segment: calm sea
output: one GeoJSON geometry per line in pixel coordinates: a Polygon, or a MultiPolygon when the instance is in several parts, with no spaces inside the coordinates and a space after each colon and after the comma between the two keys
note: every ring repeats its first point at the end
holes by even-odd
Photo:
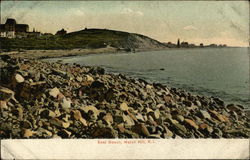
{"type": "Polygon", "coordinates": [[[61,60],[65,63],[76,63],[89,66],[100,66],[106,68],[107,72],[118,73],[122,73],[131,77],[142,78],[150,82],[159,82],[167,85],[170,87],[174,87],[191,92],[195,94],[218,97],[224,100],[228,103],[235,103],[244,105],[250,111],[249,82],[249,52],[248,48],[209,48],[205,49],[174,49],[158,51],[152,51],[123,54],[108,54],[90,55],[78,57],[62,58],[56,58],[51,61],[61,60]]]}

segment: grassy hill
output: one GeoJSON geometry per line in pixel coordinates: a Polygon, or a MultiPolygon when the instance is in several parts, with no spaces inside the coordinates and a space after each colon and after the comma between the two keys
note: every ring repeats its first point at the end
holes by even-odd
{"type": "Polygon", "coordinates": [[[0,38],[0,48],[3,49],[63,49],[86,48],[103,48],[109,46],[120,49],[130,50],[137,49],[156,49],[165,48],[165,45],[155,40],[145,36],[138,34],[131,33],[112,30],[100,29],[87,29],[75,32],[72,32],[62,36],[42,36],[38,38],[32,38],[12,39],[0,38]]]}

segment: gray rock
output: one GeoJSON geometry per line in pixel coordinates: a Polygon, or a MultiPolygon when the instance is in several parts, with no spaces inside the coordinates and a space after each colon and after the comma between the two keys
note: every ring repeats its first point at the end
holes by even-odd
{"type": "Polygon", "coordinates": [[[208,119],[212,119],[211,118],[210,114],[206,111],[204,110],[200,110],[200,111],[202,118],[208,119]]]}

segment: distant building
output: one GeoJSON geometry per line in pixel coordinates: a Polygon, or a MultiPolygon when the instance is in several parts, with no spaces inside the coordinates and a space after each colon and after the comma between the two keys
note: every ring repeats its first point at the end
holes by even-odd
{"type": "Polygon", "coordinates": [[[41,36],[41,32],[36,31],[33,27],[33,32],[28,32],[30,33],[26,36],[29,37],[37,38],[41,36]]]}
{"type": "Polygon", "coordinates": [[[16,38],[17,35],[23,35],[23,34],[28,32],[29,28],[30,27],[26,24],[17,24],[15,19],[7,18],[9,19],[7,19],[5,24],[0,24],[0,27],[1,37],[12,38],[16,38]]]}
{"type": "Polygon", "coordinates": [[[67,34],[67,31],[63,29],[62,29],[58,31],[57,31],[56,35],[63,35],[67,34]]]}
{"type": "Polygon", "coordinates": [[[180,46],[185,48],[189,47],[188,42],[182,42],[180,45],[180,46]]]}
{"type": "Polygon", "coordinates": [[[178,38],[177,42],[177,46],[179,49],[180,45],[180,40],[178,38]]]}

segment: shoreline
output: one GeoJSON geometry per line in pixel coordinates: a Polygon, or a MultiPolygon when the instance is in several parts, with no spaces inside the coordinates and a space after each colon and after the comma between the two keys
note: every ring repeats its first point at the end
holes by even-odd
{"type": "Polygon", "coordinates": [[[130,78],[121,74],[116,75],[112,74],[107,74],[103,68],[99,67],[88,67],[74,64],[70,65],[22,58],[11,57],[7,55],[0,56],[0,62],[1,66],[0,71],[0,94],[1,120],[0,133],[1,138],[250,138],[250,125],[248,116],[242,105],[226,104],[222,99],[195,95],[188,92],[173,88],[168,87],[159,83],[149,83],[141,79],[130,78]]]}
{"type": "MultiPolygon", "coordinates": [[[[6,52],[1,51],[0,54],[1,55],[10,55],[13,57],[18,58],[37,59],[59,58],[66,57],[82,56],[98,54],[118,54],[125,53],[132,54],[140,52],[156,51],[165,50],[177,50],[196,49],[211,49],[211,47],[206,47],[202,48],[196,47],[198,48],[156,48],[140,49],[136,49],[135,52],[128,52],[124,50],[120,50],[116,48],[110,47],[106,47],[108,48],[88,49],[80,49],[82,48],[75,49],[71,49],[67,50],[63,49],[51,50],[24,50],[18,51],[18,50],[6,52]]],[[[225,47],[228,48],[243,48],[241,47],[225,47]]],[[[222,48],[212,48],[215,49],[224,49],[222,48]]]]}

